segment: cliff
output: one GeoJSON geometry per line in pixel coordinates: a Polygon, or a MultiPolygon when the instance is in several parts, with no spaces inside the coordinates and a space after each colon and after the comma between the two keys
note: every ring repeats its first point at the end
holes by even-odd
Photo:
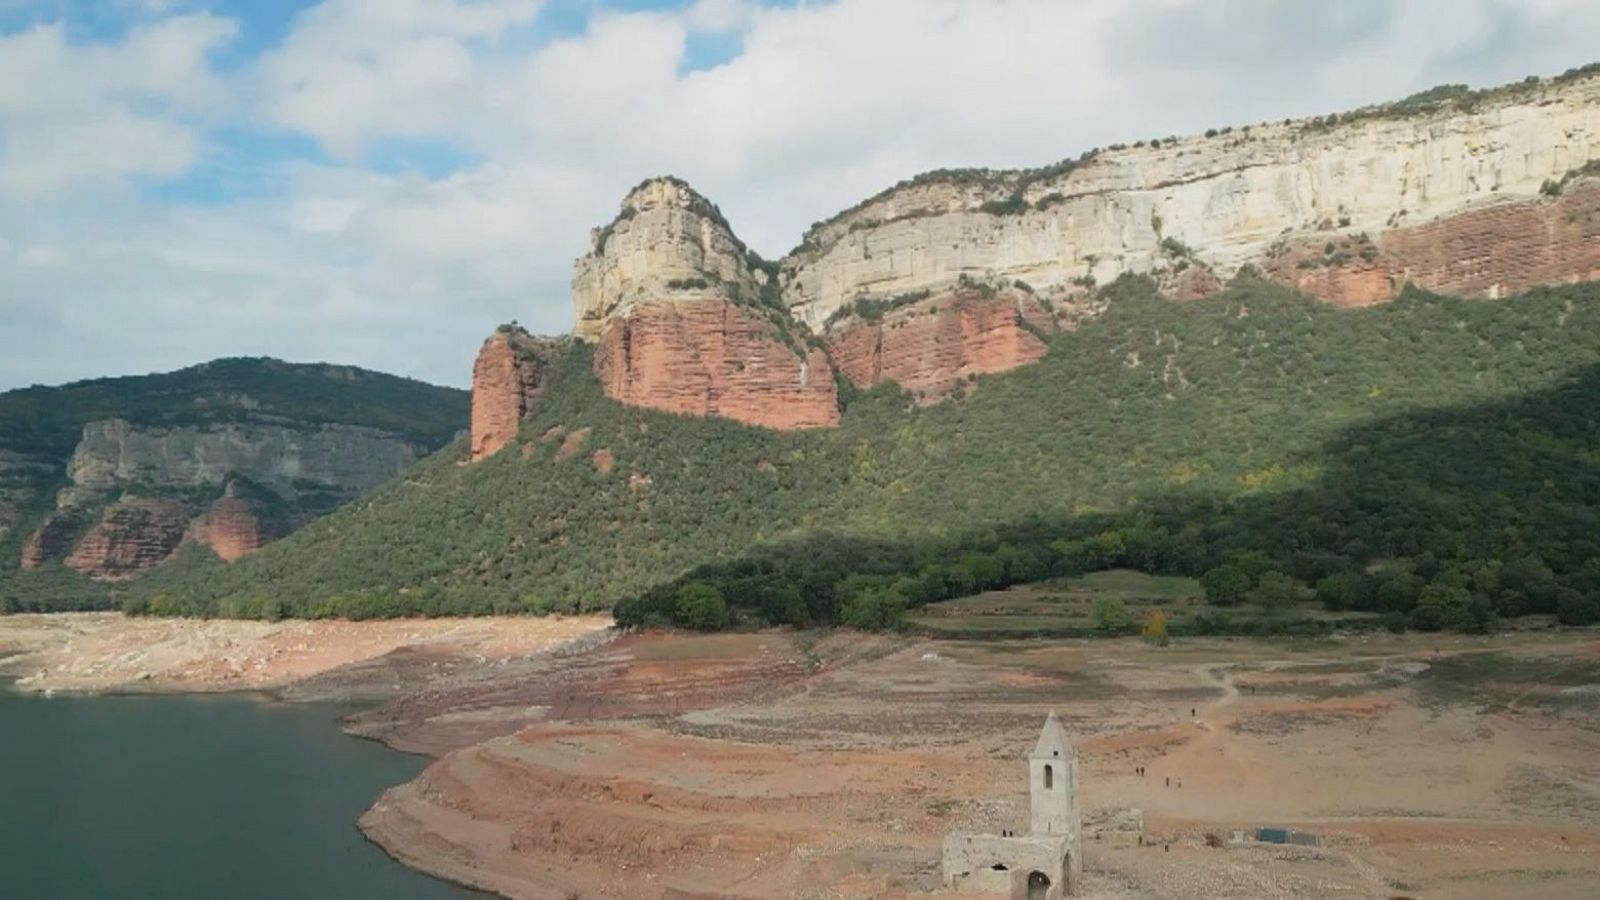
{"type": "MultiPolygon", "coordinates": [[[[592,232],[590,252],[577,261],[572,285],[577,339],[596,342],[595,371],[607,395],[624,403],[785,429],[836,425],[835,368],[859,388],[894,381],[925,404],[959,393],[979,375],[1001,372],[1040,359],[1050,334],[1105,311],[1094,289],[1125,274],[1150,275],[1170,298],[1187,301],[1216,293],[1245,268],[1340,307],[1389,301],[1408,283],[1453,295],[1492,298],[1600,276],[1600,69],[1590,68],[1480,92],[1452,85],[1353,113],[1114,146],[1036,170],[945,170],[909,179],[808,230],[798,248],[774,264],[746,249],[715,205],[675,178],[648,179],[628,194],[615,221],[592,232]]],[[[484,425],[475,427],[474,459],[489,454],[528,416],[538,366],[517,368],[502,345],[490,340],[474,374],[484,425]]]]}
{"type": "Polygon", "coordinates": [[[916,295],[883,311],[862,303],[841,310],[828,330],[828,349],[839,370],[858,387],[867,388],[891,380],[923,403],[942,400],[980,374],[1002,372],[1040,359],[1047,351],[1046,337],[1056,329],[1051,314],[1032,293],[1013,287],[997,289],[965,286],[935,295],[916,295]]]}
{"type": "Polygon", "coordinates": [[[296,525],[400,474],[428,451],[403,437],[364,427],[283,422],[241,422],[189,427],[142,427],[115,419],[87,425],[66,469],[70,483],[57,494],[57,509],[26,540],[21,559],[22,568],[33,568],[57,558],[86,575],[109,578],[126,577],[167,560],[186,539],[203,543],[229,562],[252,551],[283,529],[284,521],[296,525]],[[95,523],[85,533],[80,530],[91,519],[95,523]]]}
{"type": "MultiPolygon", "coordinates": [[[[1263,268],[1297,242],[1317,247],[1362,238],[1378,242],[1381,276],[1308,272],[1323,260],[1275,276],[1338,304],[1389,299],[1406,280],[1434,290],[1481,296],[1504,296],[1535,284],[1574,281],[1593,274],[1597,193],[1571,185],[1572,177],[1600,155],[1600,76],[1575,72],[1566,77],[1479,93],[1449,91],[1327,119],[1270,124],[1089,152],[1080,159],[1033,171],[962,170],[921,175],[813,228],[782,265],[783,297],[797,318],[815,327],[861,295],[882,297],[948,286],[962,275],[1023,280],[1047,295],[1069,294],[1079,285],[1108,282],[1125,273],[1164,274],[1182,266],[1210,269],[1226,280],[1246,264],[1263,268]]],[[[1367,271],[1371,261],[1341,262],[1337,268],[1367,271]]]]}
{"type": "Polygon", "coordinates": [[[606,394],[625,403],[685,414],[722,416],[746,423],[784,429],[835,425],[839,417],[833,369],[822,350],[803,343],[804,332],[796,333],[776,289],[773,272],[742,245],[715,206],[676,178],[646,180],[627,195],[616,221],[594,232],[590,252],[577,262],[573,288],[578,337],[597,342],[594,369],[606,394]]]}
{"type": "Polygon", "coordinates": [[[559,339],[537,338],[514,326],[504,326],[484,342],[474,364],[471,415],[471,459],[476,461],[494,454],[515,437],[522,420],[531,413],[546,387],[547,373],[558,359],[565,342],[559,339]]]}

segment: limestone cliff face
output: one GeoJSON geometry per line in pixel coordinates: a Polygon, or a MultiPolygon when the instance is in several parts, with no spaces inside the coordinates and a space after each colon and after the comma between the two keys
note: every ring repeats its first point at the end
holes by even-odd
{"type": "Polygon", "coordinates": [[[380,430],[356,426],[257,421],[177,428],[135,426],[116,418],[88,424],[67,470],[77,492],[155,485],[170,487],[222,486],[231,475],[239,474],[273,485],[290,497],[304,490],[332,490],[353,495],[389,480],[416,462],[427,450],[408,440],[380,430]]]}
{"type": "Polygon", "coordinates": [[[518,328],[506,327],[490,337],[481,348],[473,368],[471,423],[471,460],[477,461],[496,453],[515,437],[522,421],[532,410],[545,389],[549,368],[556,361],[563,345],[560,340],[537,338],[518,328]]]}
{"type": "Polygon", "coordinates": [[[713,205],[676,179],[654,179],[630,192],[615,223],[596,231],[590,253],[578,261],[573,285],[578,337],[598,341],[593,364],[606,394],[622,402],[684,414],[721,416],[756,425],[783,429],[826,426],[838,423],[836,388],[827,354],[803,344],[804,332],[794,334],[765,270],[759,269],[713,205]]]}
{"type": "MultiPolygon", "coordinates": [[[[1388,112],[1346,116],[1342,121],[1276,124],[1095,153],[1076,163],[1036,172],[958,172],[923,176],[812,229],[799,249],[783,262],[783,293],[796,316],[814,327],[862,294],[880,297],[945,287],[961,275],[1023,280],[1042,291],[1065,290],[1076,280],[1108,281],[1124,273],[1154,273],[1170,269],[1179,254],[1227,278],[1245,263],[1264,265],[1277,245],[1302,238],[1318,242],[1394,231],[1395,278],[1483,296],[1535,283],[1587,277],[1594,236],[1559,224],[1552,203],[1539,201],[1541,188],[1600,156],[1600,77],[1581,77],[1508,89],[1465,110],[1449,106],[1423,113],[1388,112]],[[1562,232],[1553,236],[1516,230],[1539,225],[1562,232]]],[[[1313,274],[1291,280],[1336,299],[1385,295],[1374,275],[1313,274]]],[[[1587,192],[1576,192],[1578,206],[1590,202],[1587,192]]]]}
{"type": "Polygon", "coordinates": [[[619,216],[609,225],[592,231],[590,252],[576,262],[572,295],[576,312],[575,334],[586,341],[601,338],[611,319],[626,314],[633,304],[666,299],[755,298],[758,293],[757,275],[751,270],[745,246],[737,239],[717,208],[679,179],[656,178],[639,185],[624,198],[619,216]]]}
{"type": "Polygon", "coordinates": [[[1048,350],[1044,337],[1056,329],[1051,315],[1032,294],[1015,288],[1001,291],[967,287],[899,306],[871,319],[853,314],[827,330],[827,343],[836,366],[858,387],[867,388],[889,380],[898,384],[922,403],[940,401],[975,375],[1006,371],[1039,359],[1048,350]]]}

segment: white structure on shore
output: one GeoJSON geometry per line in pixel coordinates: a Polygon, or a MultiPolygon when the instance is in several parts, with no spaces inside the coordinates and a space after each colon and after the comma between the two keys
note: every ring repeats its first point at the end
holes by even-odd
{"type": "Polygon", "coordinates": [[[1080,817],[1077,801],[1078,781],[1078,759],[1056,714],[1052,711],[1028,760],[1031,815],[1028,835],[955,832],[947,835],[943,843],[942,872],[945,886],[963,891],[1005,894],[1014,900],[1054,900],[1071,895],[1081,878],[1080,817]]]}

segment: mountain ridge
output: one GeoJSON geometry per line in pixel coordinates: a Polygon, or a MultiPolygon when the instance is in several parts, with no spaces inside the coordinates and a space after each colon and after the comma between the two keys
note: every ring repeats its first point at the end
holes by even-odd
{"type": "Polygon", "coordinates": [[[22,604],[103,604],[106,591],[80,576],[111,581],[133,577],[161,564],[182,546],[199,545],[227,561],[236,560],[399,472],[453,439],[466,423],[466,393],[348,366],[292,363],[261,357],[219,359],[167,373],[83,380],[56,387],[34,386],[0,394],[0,590],[22,604]]]}

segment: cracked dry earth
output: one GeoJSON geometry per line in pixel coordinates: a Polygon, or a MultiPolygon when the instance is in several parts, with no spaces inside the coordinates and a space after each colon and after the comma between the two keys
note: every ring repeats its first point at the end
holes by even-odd
{"type": "Polygon", "coordinates": [[[1368,637],[1303,644],[1191,640],[1163,650],[1131,641],[966,643],[840,634],[819,637],[773,632],[715,636],[639,634],[530,662],[526,668],[425,690],[353,719],[350,730],[439,757],[417,780],[387,792],[360,821],[366,834],[409,865],[512,897],[839,898],[938,896],[939,842],[948,830],[1022,828],[1027,817],[1022,758],[1048,709],[1059,711],[1083,758],[1086,875],[1081,895],[1106,898],[1421,897],[1592,897],[1600,874],[1600,689],[1572,683],[1574,673],[1600,672],[1600,642],[1591,634],[1465,638],[1368,637]],[[1321,835],[1321,849],[1232,843],[1230,833],[1262,825],[1289,826],[1321,835]],[[1560,686],[1537,681],[1558,665],[1560,686]]]}

